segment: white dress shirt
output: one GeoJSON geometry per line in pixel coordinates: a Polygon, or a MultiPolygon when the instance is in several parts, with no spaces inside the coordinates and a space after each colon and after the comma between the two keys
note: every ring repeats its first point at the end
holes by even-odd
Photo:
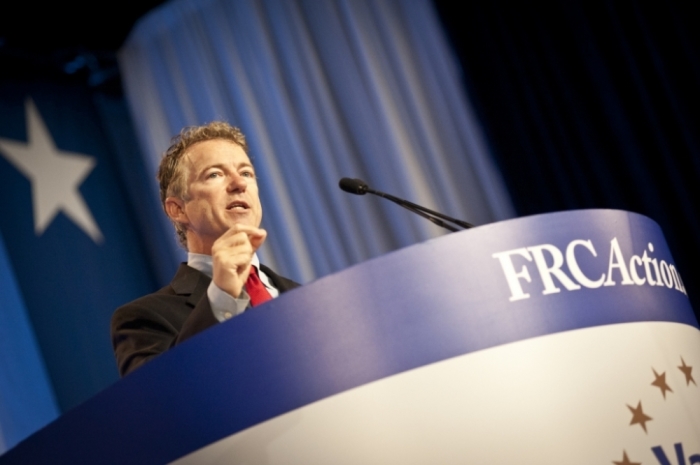
{"type": "MultiPolygon", "coordinates": [[[[208,287],[207,294],[213,312],[216,319],[221,322],[231,318],[245,311],[251,301],[244,287],[240,296],[236,298],[222,290],[212,281],[208,287]]],[[[188,265],[197,270],[212,278],[213,274],[213,261],[211,255],[192,253],[188,253],[188,265]]],[[[254,254],[251,264],[258,270],[258,274],[261,281],[273,298],[275,298],[279,295],[279,291],[271,282],[269,278],[260,268],[260,263],[257,254],[254,254]]]]}

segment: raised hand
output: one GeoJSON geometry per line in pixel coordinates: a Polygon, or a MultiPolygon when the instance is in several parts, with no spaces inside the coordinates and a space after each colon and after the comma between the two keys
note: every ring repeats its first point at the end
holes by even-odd
{"type": "Polygon", "coordinates": [[[243,224],[237,224],[219,237],[212,246],[213,274],[213,281],[220,289],[236,298],[240,296],[250,271],[250,267],[254,252],[265,242],[267,234],[266,230],[243,224]]]}

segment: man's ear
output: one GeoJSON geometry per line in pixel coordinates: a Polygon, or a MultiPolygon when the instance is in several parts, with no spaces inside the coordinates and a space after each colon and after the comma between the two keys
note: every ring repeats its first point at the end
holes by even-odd
{"type": "Polygon", "coordinates": [[[188,224],[188,219],[186,213],[184,209],[184,201],[176,197],[167,197],[165,201],[165,210],[167,214],[171,220],[183,224],[188,224]]]}

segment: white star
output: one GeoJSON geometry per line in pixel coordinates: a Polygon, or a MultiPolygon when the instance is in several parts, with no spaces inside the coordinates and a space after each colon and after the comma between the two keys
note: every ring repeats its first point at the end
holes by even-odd
{"type": "Polygon", "coordinates": [[[27,117],[27,144],[12,140],[0,138],[0,152],[21,172],[31,181],[35,231],[36,235],[41,235],[60,211],[64,213],[91,238],[97,243],[102,242],[103,236],[83,198],[78,188],[94,167],[96,163],[94,158],[76,153],[58,150],[55,146],[53,140],[32,100],[28,98],[25,105],[27,117]]]}

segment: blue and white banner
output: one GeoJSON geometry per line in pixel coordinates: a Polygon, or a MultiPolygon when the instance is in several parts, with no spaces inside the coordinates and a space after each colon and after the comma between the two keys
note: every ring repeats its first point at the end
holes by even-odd
{"type": "MultiPolygon", "coordinates": [[[[148,260],[150,252],[146,249],[136,212],[142,206],[135,203],[124,181],[126,174],[145,170],[139,165],[137,152],[132,155],[132,160],[120,159],[119,150],[129,147],[129,138],[116,135],[121,119],[108,120],[109,104],[100,105],[86,89],[45,84],[14,85],[4,82],[0,88],[0,230],[7,253],[7,276],[0,285],[3,290],[13,282],[22,306],[0,311],[22,313],[38,343],[37,366],[48,373],[49,391],[64,411],[81,403],[118,379],[109,336],[109,322],[114,309],[133,298],[155,290],[158,285],[148,260]]],[[[2,349],[7,357],[22,356],[20,345],[2,349]]],[[[17,332],[11,325],[0,332],[17,332]]],[[[19,399],[3,399],[16,404],[19,399]]],[[[0,397],[10,394],[0,391],[0,397]]]]}
{"type": "Polygon", "coordinates": [[[85,463],[270,464],[541,463],[700,464],[700,333],[680,276],[657,225],[647,218],[622,211],[593,210],[536,216],[492,224],[409,247],[318,280],[192,338],[138,370],[1,458],[0,463],[85,463]]]}
{"type": "Polygon", "coordinates": [[[58,409],[36,340],[35,336],[9,262],[1,233],[0,236],[0,454],[48,423],[58,417],[58,409]]]}

